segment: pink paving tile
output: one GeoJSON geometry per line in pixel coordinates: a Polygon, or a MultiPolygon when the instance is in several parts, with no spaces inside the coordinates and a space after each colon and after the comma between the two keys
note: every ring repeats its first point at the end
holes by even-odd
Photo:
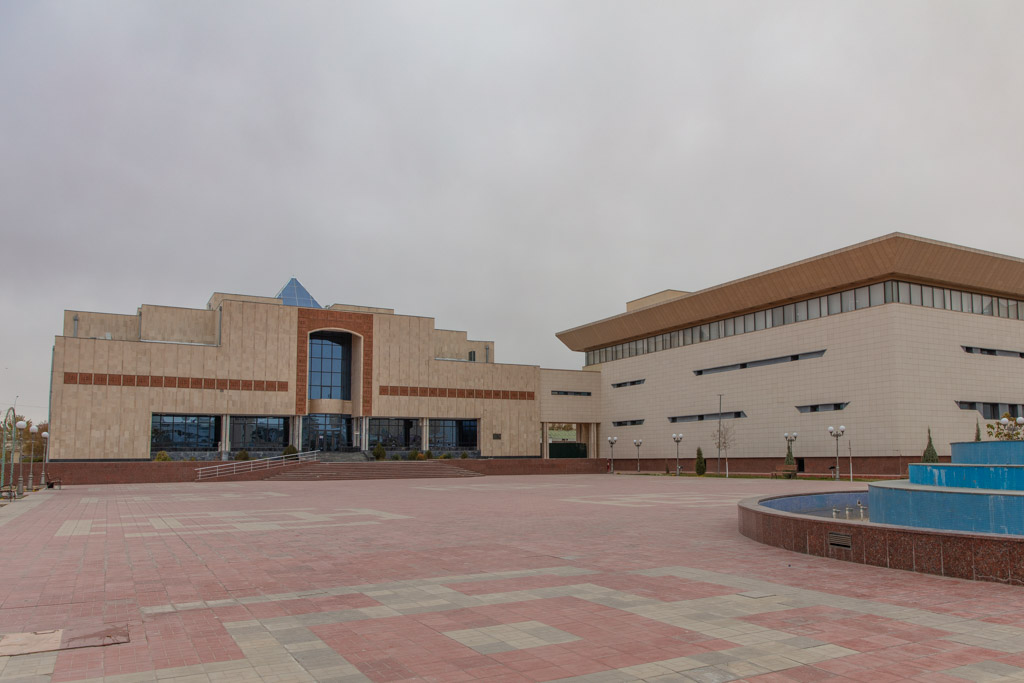
{"type": "MultiPolygon", "coordinates": [[[[830,594],[1010,625],[1024,625],[1024,594],[1019,587],[944,579],[796,554],[756,544],[737,535],[735,500],[762,493],[812,492],[850,487],[832,482],[680,479],[592,475],[552,477],[490,477],[487,489],[474,490],[459,482],[400,481],[149,485],[78,487],[40,494],[46,501],[0,527],[1,540],[22,550],[0,564],[0,632],[129,624],[130,644],[58,654],[53,681],[64,681],[243,657],[223,625],[232,621],[284,617],[378,605],[376,598],[360,594],[312,597],[156,614],[141,609],[183,602],[272,596],[280,593],[430,578],[469,595],[590,583],[664,601],[708,598],[744,591],[706,581],[635,574],[630,571],[675,566],[820,592],[823,605],[750,618],[751,622],[828,642],[855,644],[867,653],[816,664],[816,671],[880,683],[894,671],[919,678],[940,677],[942,669],[990,659],[1011,662],[1007,655],[944,641],[942,631],[835,609],[827,603],[830,594]],[[175,518],[183,529],[208,531],[232,516],[286,522],[298,513],[334,513],[341,508],[372,509],[404,516],[369,525],[244,530],[198,534],[148,527],[153,535],[133,536],[153,519],[175,518]],[[679,495],[683,504],[626,507],[599,504],[609,496],[679,495]],[[491,581],[443,581],[443,577],[538,569],[535,575],[491,581]],[[91,519],[90,536],[56,536],[65,523],[91,519]],[[570,566],[589,572],[572,577],[543,572],[570,566]],[[728,505],[704,505],[709,494],[728,505]]],[[[638,663],[729,648],[734,644],[580,600],[560,598],[317,626],[351,638],[352,657],[382,680],[524,680],[526,671],[582,675],[625,662],[638,663]],[[575,635],[580,641],[486,656],[447,640],[442,631],[536,620],[575,635]]]]}

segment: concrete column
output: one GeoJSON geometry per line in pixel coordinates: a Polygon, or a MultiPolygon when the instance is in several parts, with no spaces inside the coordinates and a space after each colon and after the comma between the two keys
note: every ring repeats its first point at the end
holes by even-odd
{"type": "Polygon", "coordinates": [[[361,424],[360,445],[361,450],[369,450],[369,417],[362,417],[357,419],[359,419],[361,424]]]}
{"type": "Polygon", "coordinates": [[[549,459],[549,435],[548,433],[549,423],[543,422],[541,423],[542,433],[542,446],[541,455],[543,459],[549,459]]]}
{"type": "Polygon", "coordinates": [[[303,441],[302,426],[302,416],[297,415],[292,417],[291,421],[292,423],[292,445],[296,447],[301,453],[303,450],[302,445],[303,441]]]}
{"type": "Polygon", "coordinates": [[[421,439],[422,443],[421,450],[425,451],[430,449],[429,430],[429,418],[420,418],[421,439]]]}
{"type": "MultiPolygon", "coordinates": [[[[222,454],[230,451],[230,415],[222,415],[221,431],[220,438],[220,446],[222,454]]],[[[225,456],[221,455],[222,459],[225,456]]]]}

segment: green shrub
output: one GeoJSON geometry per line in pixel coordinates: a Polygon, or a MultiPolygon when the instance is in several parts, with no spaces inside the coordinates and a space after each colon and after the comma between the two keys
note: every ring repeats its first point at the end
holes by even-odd
{"type": "Polygon", "coordinates": [[[427,459],[434,459],[434,456],[432,450],[428,449],[425,453],[427,459]]]}
{"type": "Polygon", "coordinates": [[[420,454],[417,449],[413,449],[409,451],[406,459],[411,460],[415,460],[419,459],[420,454]]]}
{"type": "Polygon", "coordinates": [[[415,454],[414,459],[417,460],[427,460],[428,458],[426,453],[425,453],[420,452],[415,454]]]}
{"type": "Polygon", "coordinates": [[[237,452],[234,456],[234,460],[239,461],[246,461],[250,460],[250,456],[247,450],[244,449],[237,452]]]}
{"type": "Polygon", "coordinates": [[[450,453],[446,453],[441,456],[441,459],[452,459],[452,457],[450,453]]]}
{"type": "Polygon", "coordinates": [[[938,463],[939,461],[937,453],[934,447],[929,426],[928,431],[928,442],[926,448],[923,453],[921,463],[938,463]]]}
{"type": "Polygon", "coordinates": [[[707,465],[702,452],[702,448],[698,447],[696,452],[695,471],[695,475],[702,476],[706,473],[707,465]]]}
{"type": "Polygon", "coordinates": [[[974,441],[978,442],[982,441],[980,427],[980,422],[976,418],[976,429],[974,441]]]}
{"type": "Polygon", "coordinates": [[[463,452],[460,454],[460,458],[462,459],[466,459],[469,457],[468,454],[469,453],[463,452]]]}
{"type": "Polygon", "coordinates": [[[169,454],[165,451],[159,451],[153,459],[154,461],[163,462],[167,462],[172,460],[169,454]]]}
{"type": "Polygon", "coordinates": [[[387,456],[386,450],[382,444],[378,442],[372,450],[372,455],[375,460],[380,461],[385,460],[387,456]]]}
{"type": "Polygon", "coordinates": [[[283,456],[294,455],[299,452],[297,448],[293,445],[288,444],[290,445],[286,446],[282,453],[283,456]]]}

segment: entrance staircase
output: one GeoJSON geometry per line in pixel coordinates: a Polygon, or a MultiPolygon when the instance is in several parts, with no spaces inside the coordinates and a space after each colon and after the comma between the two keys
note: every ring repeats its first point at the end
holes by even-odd
{"type": "Polygon", "coordinates": [[[446,478],[476,477],[485,475],[438,461],[404,461],[400,462],[317,462],[294,466],[266,479],[270,481],[301,481],[397,479],[446,478]]]}

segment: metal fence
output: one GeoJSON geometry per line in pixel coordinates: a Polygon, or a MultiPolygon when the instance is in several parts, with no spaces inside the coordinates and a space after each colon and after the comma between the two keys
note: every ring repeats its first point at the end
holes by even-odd
{"type": "Polygon", "coordinates": [[[235,461],[218,465],[199,468],[195,469],[197,481],[218,477],[280,467],[308,462],[316,462],[319,451],[309,451],[300,453],[263,458],[245,461],[235,461]]]}

